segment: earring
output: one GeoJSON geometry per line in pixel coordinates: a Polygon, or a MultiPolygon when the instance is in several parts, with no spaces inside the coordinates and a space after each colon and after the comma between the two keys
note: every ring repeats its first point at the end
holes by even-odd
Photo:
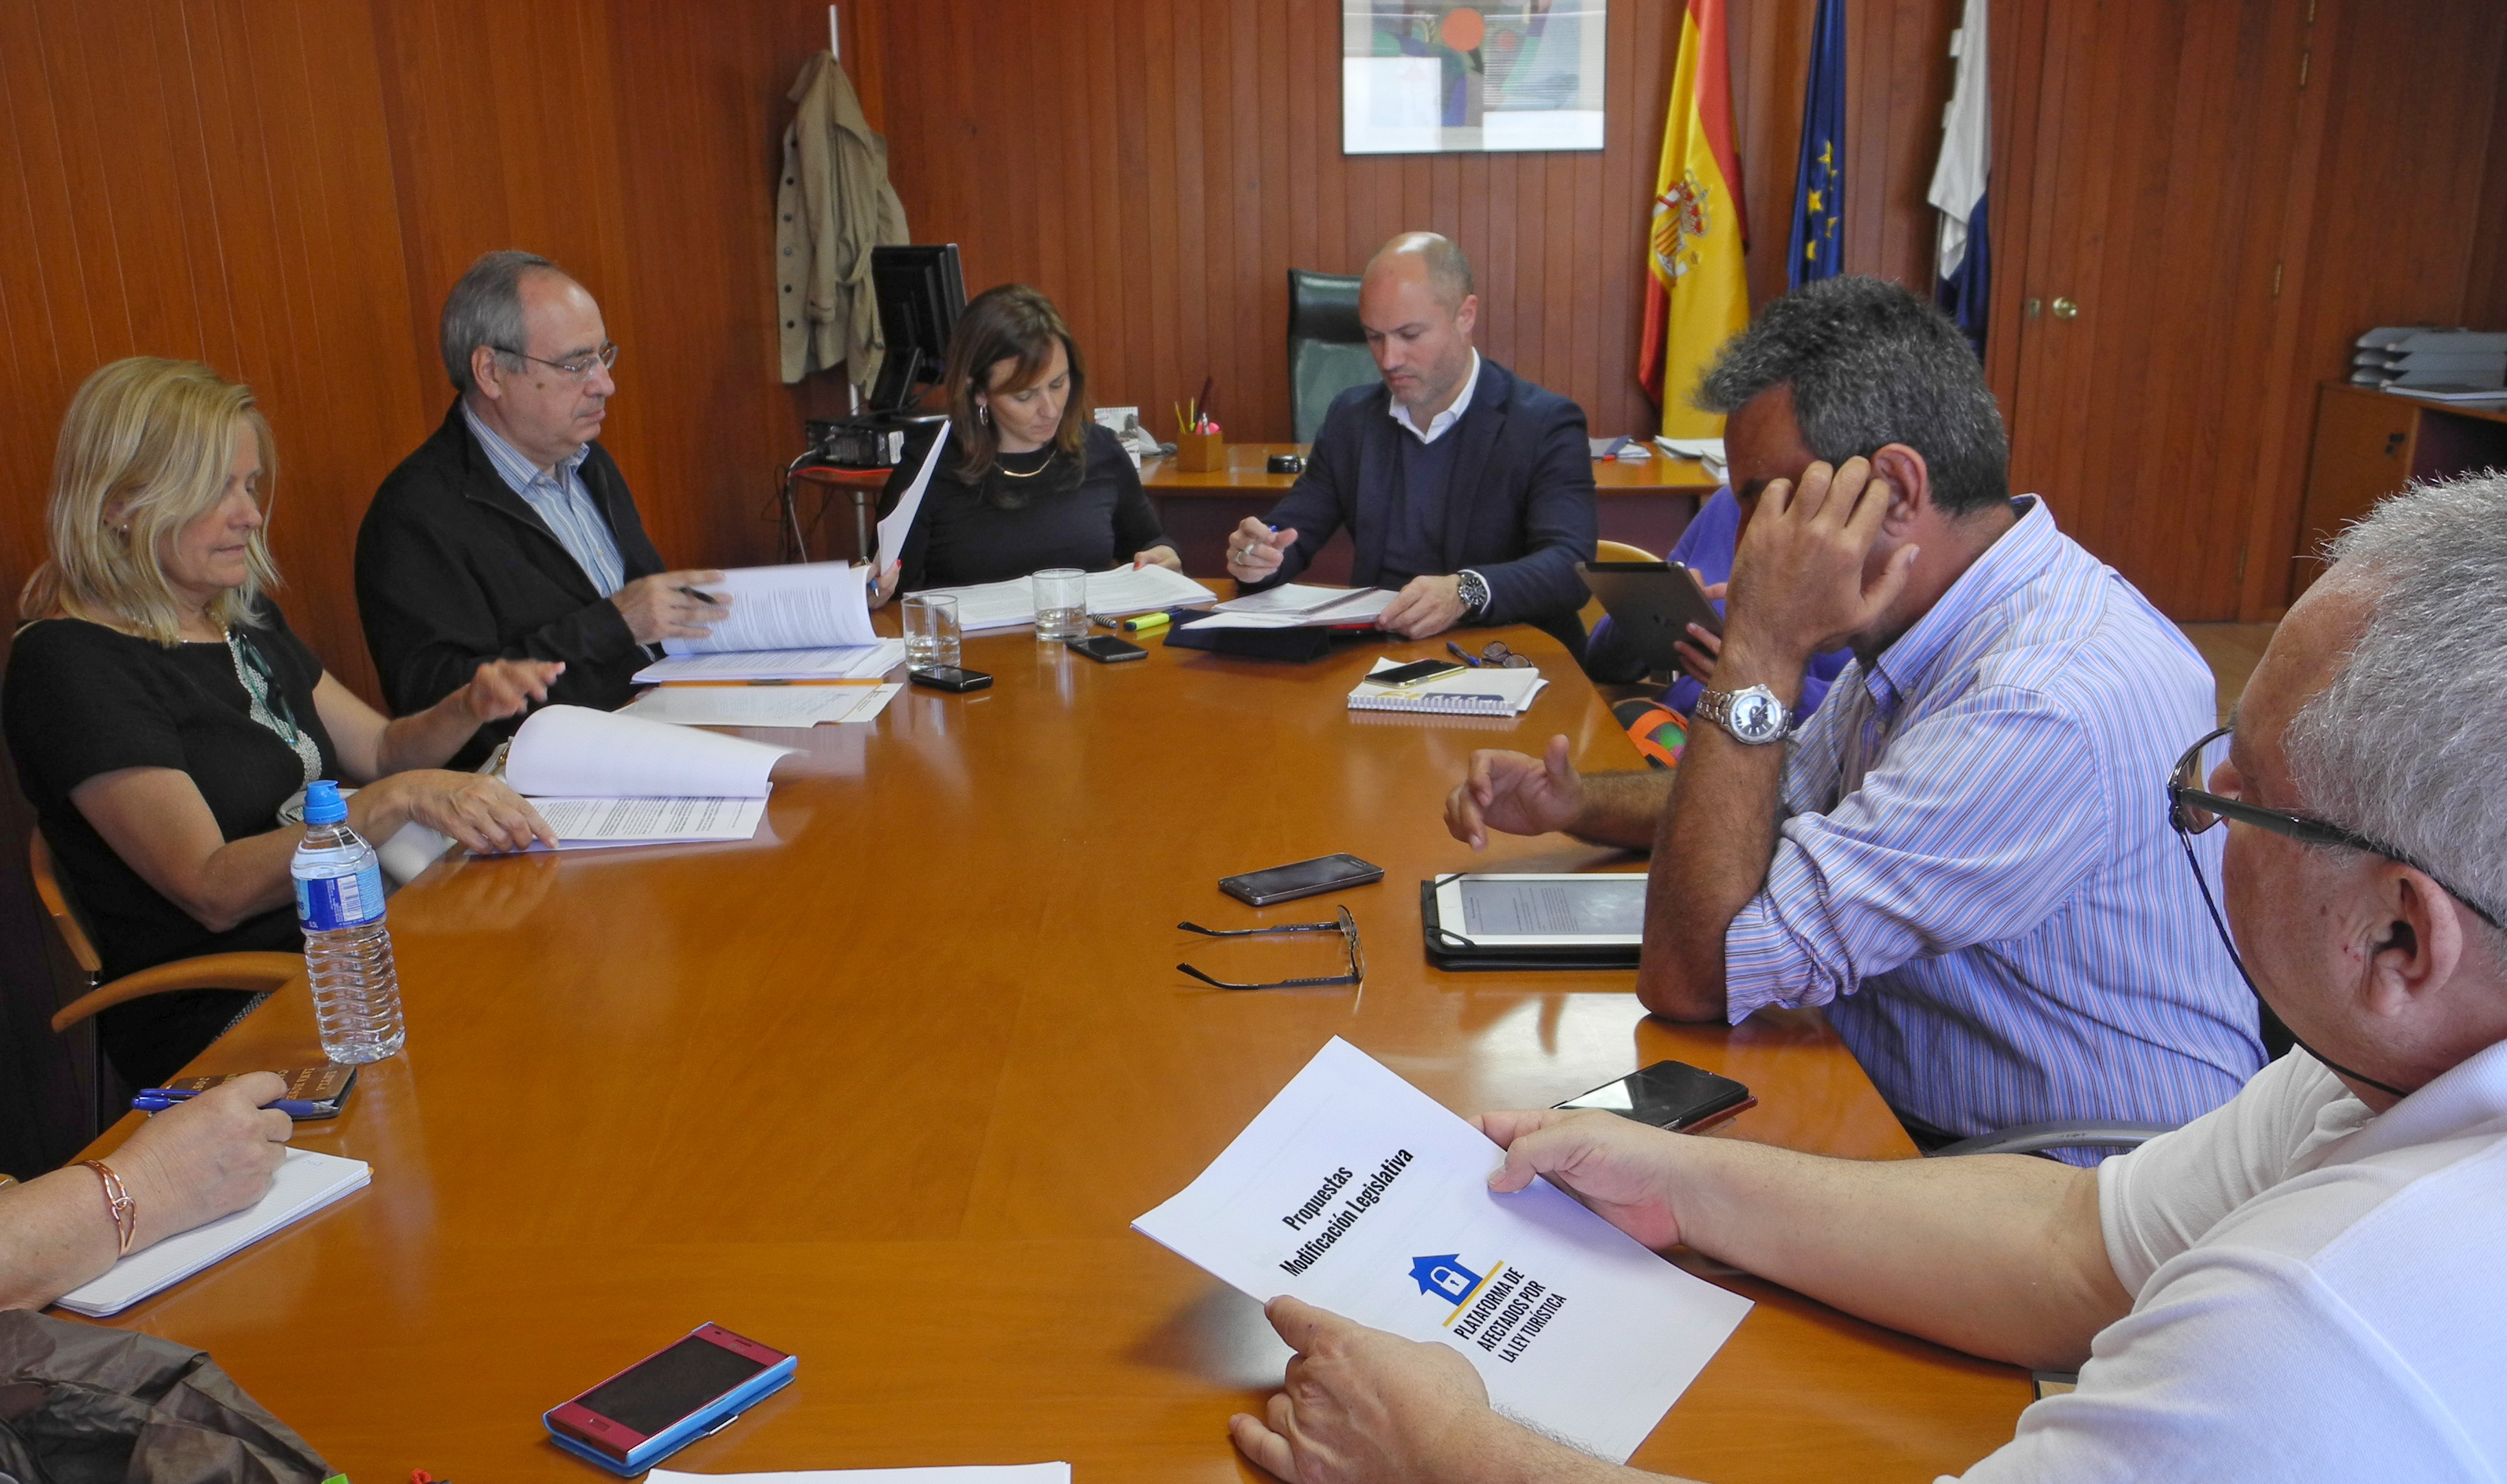
{"type": "Polygon", "coordinates": [[[977,416],[980,424],[989,425],[991,420],[988,404],[978,402],[977,407],[977,416]]]}

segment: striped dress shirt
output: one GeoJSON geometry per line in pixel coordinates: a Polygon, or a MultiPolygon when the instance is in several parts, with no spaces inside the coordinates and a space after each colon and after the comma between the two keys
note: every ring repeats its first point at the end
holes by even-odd
{"type": "Polygon", "coordinates": [[[624,567],[614,535],[578,473],[591,449],[589,443],[580,447],[550,473],[544,473],[475,415],[465,400],[461,408],[465,422],[504,483],[539,516],[549,530],[569,553],[603,598],[611,597],[624,584],[624,567]]]}
{"type": "MultiPolygon", "coordinates": [[[[2189,642],[2127,583],[2058,530],[2041,500],[2015,501],[2021,516],[1875,664],[1850,664],[1792,744],[1782,783],[1780,837],[1762,891],[1736,917],[1726,935],[1728,1016],[1736,1023],[1764,1005],[1821,1005],[1892,1106],[1910,1121],[1961,1137],[2053,1119],[2185,1122],[2228,1101],[2263,1063],[2254,1003],[2222,948],[2167,819],[2164,780],[2182,748],[2214,725],[2214,680],[2189,642]]],[[[2224,831],[2196,839],[2202,867],[2216,882],[2224,831]]],[[[2072,1163],[2091,1164],[2106,1151],[2065,1151],[2072,1163]]]]}

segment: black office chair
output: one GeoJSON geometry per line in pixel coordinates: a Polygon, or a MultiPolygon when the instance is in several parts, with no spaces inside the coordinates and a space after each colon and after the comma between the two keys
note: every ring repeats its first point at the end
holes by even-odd
{"type": "Polygon", "coordinates": [[[1311,445],[1333,399],[1343,390],[1373,381],[1379,374],[1364,340],[1358,316],[1360,277],[1289,270],[1290,299],[1288,344],[1294,442],[1311,445]]]}

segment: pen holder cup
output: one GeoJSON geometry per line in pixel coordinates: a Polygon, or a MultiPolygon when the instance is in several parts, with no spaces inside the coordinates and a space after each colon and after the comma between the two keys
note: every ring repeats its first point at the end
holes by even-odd
{"type": "Polygon", "coordinates": [[[1185,433],[1178,435],[1176,459],[1178,470],[1188,473],[1213,473],[1225,471],[1227,464],[1226,445],[1222,433],[1185,433]]]}

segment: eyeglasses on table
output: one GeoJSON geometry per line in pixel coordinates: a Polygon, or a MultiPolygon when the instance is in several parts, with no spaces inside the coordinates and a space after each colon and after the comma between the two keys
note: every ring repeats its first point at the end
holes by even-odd
{"type": "Polygon", "coordinates": [[[1337,908],[1337,921],[1280,924],[1239,929],[1214,929],[1188,922],[1180,923],[1178,928],[1207,936],[1225,938],[1295,933],[1339,932],[1345,941],[1349,969],[1346,974],[1257,983],[1240,983],[1219,979],[1187,963],[1179,963],[1178,970],[1213,986],[1227,990],[1249,990],[1362,985],[1363,975],[1363,950],[1353,915],[1345,906],[1337,908]]]}
{"type": "Polygon", "coordinates": [[[1472,668],[1528,669],[1535,664],[1530,658],[1513,651],[1501,641],[1489,641],[1476,657],[1467,651],[1457,642],[1448,639],[1445,647],[1454,657],[1472,668]]]}

